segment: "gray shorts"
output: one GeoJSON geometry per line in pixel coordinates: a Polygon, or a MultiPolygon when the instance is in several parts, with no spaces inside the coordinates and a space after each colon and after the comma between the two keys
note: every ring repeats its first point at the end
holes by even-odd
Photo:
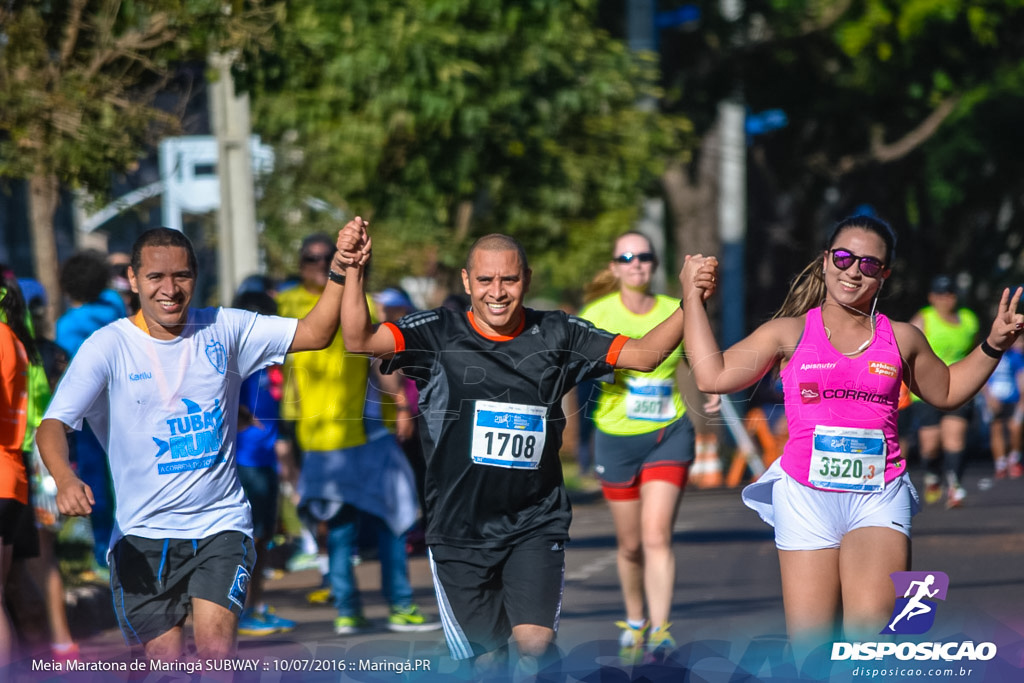
{"type": "MultiPolygon", "coordinates": [[[[677,470],[685,474],[685,467],[693,461],[695,453],[695,430],[688,416],[684,415],[659,430],[637,435],[613,435],[597,430],[595,434],[595,469],[605,487],[629,489],[639,486],[646,470],[654,471],[660,469],[677,470]]],[[[666,478],[656,476],[652,478],[666,478]]]]}
{"type": "Polygon", "coordinates": [[[125,640],[129,645],[144,644],[185,622],[192,598],[207,600],[239,614],[245,605],[249,582],[256,556],[252,538],[238,531],[226,531],[201,539],[151,539],[134,536],[122,537],[111,551],[110,578],[116,615],[125,640]]]}

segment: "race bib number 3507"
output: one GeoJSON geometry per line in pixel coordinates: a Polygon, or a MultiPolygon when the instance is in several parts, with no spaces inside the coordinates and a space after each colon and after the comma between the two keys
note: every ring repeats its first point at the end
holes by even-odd
{"type": "Polygon", "coordinates": [[[536,469],[539,465],[544,446],[546,433],[546,407],[539,406],[481,401],[477,401],[475,406],[471,456],[474,463],[491,466],[520,469],[536,469]]]}

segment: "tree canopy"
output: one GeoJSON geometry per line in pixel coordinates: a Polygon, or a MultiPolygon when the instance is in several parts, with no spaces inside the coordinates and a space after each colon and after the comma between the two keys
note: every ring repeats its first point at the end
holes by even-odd
{"type": "Polygon", "coordinates": [[[60,302],[53,220],[61,187],[84,190],[101,199],[117,173],[130,171],[161,137],[177,131],[186,97],[157,99],[166,94],[177,63],[190,59],[204,59],[210,52],[238,50],[257,40],[273,18],[273,8],[265,8],[258,2],[226,4],[220,0],[59,0],[39,2],[13,0],[0,6],[0,176],[29,180],[31,199],[31,218],[37,275],[46,288],[51,302],[60,302]]]}
{"type": "Polygon", "coordinates": [[[1024,263],[1021,259],[1022,208],[1019,111],[1024,59],[1024,3],[957,0],[747,0],[741,19],[729,23],[719,16],[716,3],[702,3],[705,20],[697,30],[662,32],[667,109],[690,117],[702,135],[713,122],[713,104],[727,95],[740,95],[752,113],[778,108],[787,112],[788,126],[751,140],[748,266],[762,313],[778,304],[787,283],[778,273],[794,274],[793,252],[810,257],[832,222],[866,203],[895,225],[901,239],[890,301],[895,313],[907,317],[922,303],[929,279],[939,271],[960,274],[972,279],[971,291],[979,305],[990,305],[995,289],[1024,281],[1024,263]]]}
{"type": "Polygon", "coordinates": [[[311,197],[371,220],[377,276],[384,279],[460,266],[467,240],[493,231],[514,234],[526,244],[540,281],[554,287],[579,286],[579,275],[606,261],[611,235],[629,229],[643,191],[654,186],[667,158],[687,158],[691,141],[689,121],[642,105],[659,97],[658,72],[651,58],[639,58],[594,25],[595,1],[506,3],[499,0],[399,0],[387,3],[359,0],[342,4],[296,0],[276,27],[272,49],[250,56],[242,79],[252,90],[254,130],[278,146],[278,165],[261,201],[270,241],[277,240],[287,264],[298,229],[309,230],[311,216],[304,203],[311,197]]]}

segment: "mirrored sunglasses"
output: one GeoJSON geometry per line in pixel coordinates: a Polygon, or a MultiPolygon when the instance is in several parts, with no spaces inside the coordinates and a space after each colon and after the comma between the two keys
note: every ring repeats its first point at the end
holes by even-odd
{"type": "Polygon", "coordinates": [[[831,249],[832,263],[841,270],[846,270],[856,262],[861,273],[866,276],[874,278],[885,268],[885,264],[878,259],[870,256],[859,256],[845,249],[831,249]]]}
{"type": "Polygon", "coordinates": [[[612,260],[617,263],[626,264],[630,263],[635,259],[639,260],[642,263],[651,263],[655,261],[655,255],[650,252],[635,253],[629,252],[613,257],[612,260]]]}

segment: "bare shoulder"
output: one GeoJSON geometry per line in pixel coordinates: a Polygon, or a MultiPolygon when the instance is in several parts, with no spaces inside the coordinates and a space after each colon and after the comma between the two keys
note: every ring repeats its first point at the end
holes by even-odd
{"type": "Polygon", "coordinates": [[[917,347],[925,338],[922,330],[912,322],[890,321],[897,343],[901,349],[911,350],[917,347]]]}
{"type": "Polygon", "coordinates": [[[806,321],[806,316],[786,317],[772,319],[761,325],[758,330],[774,340],[779,347],[791,347],[797,344],[804,332],[806,321]]]}

